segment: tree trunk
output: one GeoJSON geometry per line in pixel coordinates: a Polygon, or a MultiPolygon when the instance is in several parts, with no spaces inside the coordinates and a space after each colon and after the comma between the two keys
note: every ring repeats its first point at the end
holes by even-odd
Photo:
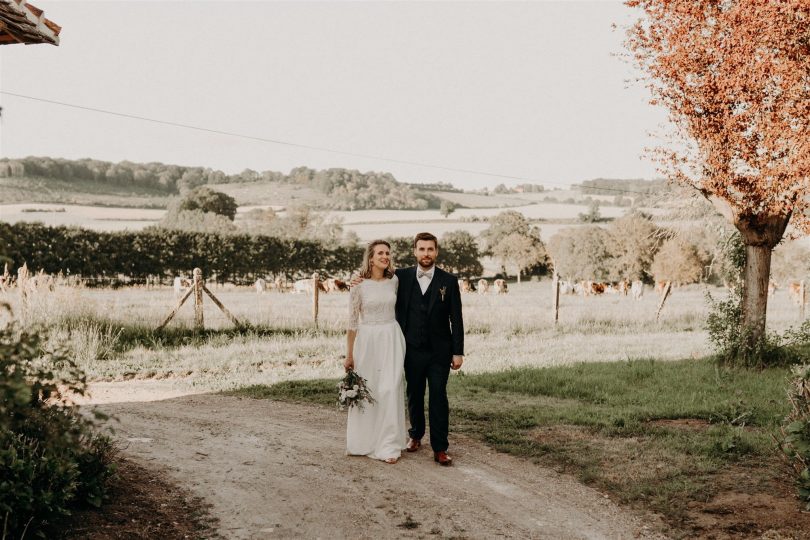
{"type": "Polygon", "coordinates": [[[517,283],[520,283],[521,281],[521,271],[522,270],[518,269],[517,274],[517,283]]]}
{"type": "Polygon", "coordinates": [[[765,335],[769,279],[770,275],[772,248],[766,245],[746,245],[746,261],[743,276],[742,323],[749,333],[749,345],[754,345],[765,335]]]}

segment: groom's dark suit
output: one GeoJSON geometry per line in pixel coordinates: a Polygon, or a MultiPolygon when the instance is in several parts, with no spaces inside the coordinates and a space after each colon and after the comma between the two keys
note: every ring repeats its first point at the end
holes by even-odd
{"type": "Polygon", "coordinates": [[[434,452],[446,451],[448,447],[449,409],[446,388],[453,355],[464,355],[464,336],[461,298],[457,277],[436,267],[430,284],[424,294],[417,280],[417,267],[396,270],[399,282],[396,304],[396,317],[406,339],[405,372],[407,384],[408,409],[411,423],[410,437],[417,440],[421,439],[425,432],[424,398],[427,381],[429,388],[429,410],[431,446],[434,452]]]}

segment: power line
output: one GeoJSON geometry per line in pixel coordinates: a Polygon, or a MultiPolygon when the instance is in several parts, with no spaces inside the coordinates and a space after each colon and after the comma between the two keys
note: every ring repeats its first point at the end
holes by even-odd
{"type": "MultiPolygon", "coordinates": [[[[559,182],[545,182],[530,178],[447,166],[414,161],[340,150],[269,138],[262,137],[163,120],[125,113],[31,96],[0,90],[0,94],[87,111],[130,119],[203,132],[286,146],[368,159],[435,169],[440,170],[534,183],[569,187],[559,182]]],[[[606,187],[586,186],[585,188],[594,190],[642,195],[650,195],[646,192],[606,187]]]]}

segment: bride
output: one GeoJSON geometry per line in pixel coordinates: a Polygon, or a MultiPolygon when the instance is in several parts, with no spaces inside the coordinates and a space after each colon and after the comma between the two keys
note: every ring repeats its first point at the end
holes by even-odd
{"type": "Polygon", "coordinates": [[[363,408],[353,407],[349,410],[347,428],[347,455],[364,455],[393,464],[399,459],[407,438],[405,422],[404,389],[404,371],[405,339],[395,317],[395,308],[398,279],[391,264],[390,244],[383,240],[375,240],[369,244],[364,254],[361,272],[362,282],[352,288],[350,292],[350,317],[347,335],[347,352],[344,368],[353,369],[366,380],[374,403],[366,403],[363,408]]]}

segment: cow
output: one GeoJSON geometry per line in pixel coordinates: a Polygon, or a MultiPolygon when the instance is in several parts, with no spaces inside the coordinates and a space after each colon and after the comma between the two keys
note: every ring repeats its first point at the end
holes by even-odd
{"type": "Polygon", "coordinates": [[[280,276],[277,276],[274,281],[273,284],[273,288],[274,288],[279,292],[286,292],[288,289],[286,282],[286,280],[280,276]]]}
{"type": "Polygon", "coordinates": [[[485,279],[481,278],[483,279],[479,279],[478,284],[477,292],[482,295],[487,293],[489,290],[490,286],[489,282],[485,279]]]}
{"type": "Polygon", "coordinates": [[[191,280],[188,279],[181,276],[176,276],[173,281],[173,287],[175,296],[179,296],[183,293],[183,289],[186,289],[191,286],[191,280]]]}
{"type": "Polygon", "coordinates": [[[579,292],[582,294],[583,298],[584,297],[589,295],[590,293],[591,288],[590,286],[591,282],[583,280],[578,283],[579,292]]]}
{"type": "Polygon", "coordinates": [[[607,287],[606,283],[589,281],[588,284],[588,295],[599,295],[605,293],[607,287]]]}
{"type": "Polygon", "coordinates": [[[255,283],[254,285],[258,294],[264,293],[266,291],[267,285],[266,281],[262,278],[258,278],[255,283]]]}
{"type": "MultiPolygon", "coordinates": [[[[670,282],[668,281],[660,280],[655,282],[655,291],[659,296],[663,296],[665,290],[666,290],[667,286],[670,282]]],[[[671,292],[671,285],[670,287],[670,294],[671,292]]]]}
{"type": "Polygon", "coordinates": [[[633,299],[638,300],[643,296],[644,288],[644,283],[640,280],[634,280],[631,285],[630,290],[633,299]]]}
{"type": "Polygon", "coordinates": [[[349,285],[345,282],[341,280],[333,278],[329,278],[324,281],[324,285],[327,292],[334,292],[349,291],[349,285]]]}
{"type": "MultiPolygon", "coordinates": [[[[309,295],[313,295],[313,280],[311,277],[306,279],[300,279],[294,282],[293,287],[293,293],[305,293],[309,295]]],[[[325,284],[323,281],[318,281],[318,290],[322,292],[327,292],[325,284]]]]}
{"type": "Polygon", "coordinates": [[[461,292],[475,292],[476,289],[474,283],[468,278],[462,278],[458,280],[459,288],[461,292]]]}
{"type": "Polygon", "coordinates": [[[576,294],[576,289],[575,284],[570,281],[565,280],[559,282],[560,294],[569,295],[576,294]]]}
{"type": "Polygon", "coordinates": [[[494,282],[494,292],[497,294],[508,294],[508,287],[506,281],[502,279],[496,279],[494,282]]]}
{"type": "Polygon", "coordinates": [[[803,294],[803,288],[801,282],[792,282],[788,284],[788,293],[790,298],[792,302],[798,306],[801,306],[806,299],[802,298],[803,294]]]}
{"type": "Polygon", "coordinates": [[[629,291],[630,285],[630,283],[625,278],[617,283],[617,289],[618,293],[624,296],[627,296],[629,291]]]}

